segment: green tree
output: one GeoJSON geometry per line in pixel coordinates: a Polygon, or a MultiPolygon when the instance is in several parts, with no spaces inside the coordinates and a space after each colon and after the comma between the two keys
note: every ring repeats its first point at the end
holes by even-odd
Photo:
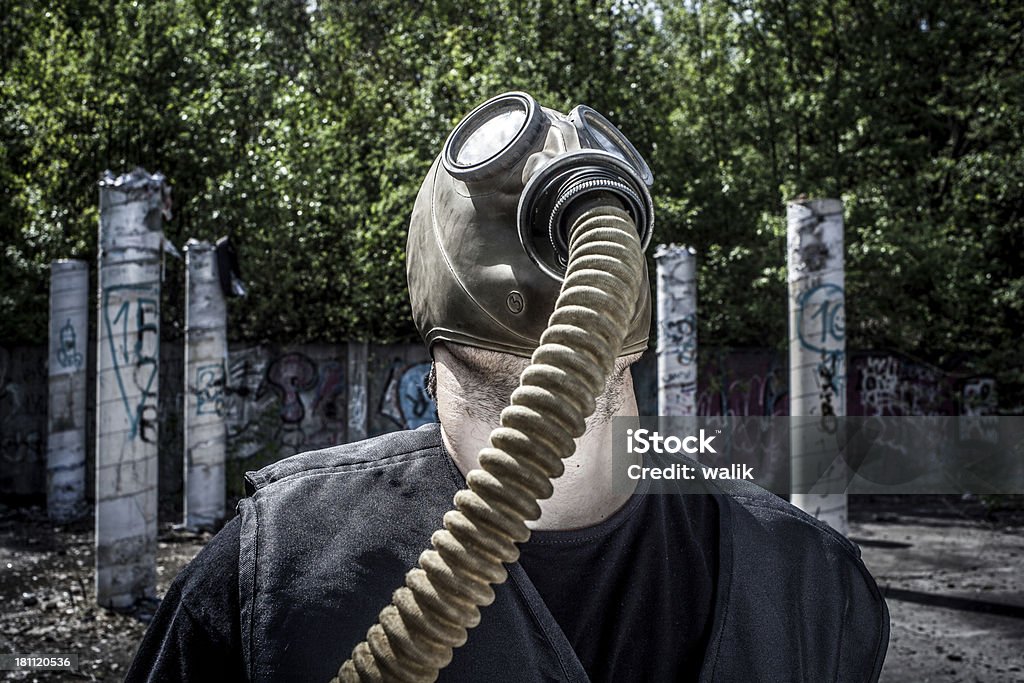
{"type": "MultiPolygon", "coordinates": [[[[649,159],[655,173],[656,241],[690,243],[700,250],[701,345],[756,346],[786,343],[783,202],[801,193],[845,199],[850,349],[891,347],[943,365],[996,374],[1004,387],[1024,386],[1018,342],[1024,334],[1024,211],[1024,71],[1022,64],[1024,9],[1012,2],[881,0],[705,0],[685,3],[527,0],[464,2],[193,0],[151,2],[77,0],[54,7],[0,0],[0,318],[4,343],[35,342],[46,335],[46,264],[55,257],[96,258],[97,178],[105,167],[121,173],[138,164],[166,173],[174,187],[176,217],[165,228],[172,242],[230,234],[238,246],[251,296],[232,305],[232,337],[257,341],[413,339],[406,300],[404,268],[405,228],[417,188],[447,134],[463,114],[487,97],[509,89],[527,90],[555,109],[588,103],[617,122],[649,159]]],[[[168,262],[164,332],[180,329],[183,303],[181,263],[168,262]]]]}

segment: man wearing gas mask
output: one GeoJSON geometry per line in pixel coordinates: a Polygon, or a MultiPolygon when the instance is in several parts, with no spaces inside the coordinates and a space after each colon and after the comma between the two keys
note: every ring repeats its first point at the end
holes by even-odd
{"type": "Polygon", "coordinates": [[[563,681],[873,681],[879,674],[889,638],[885,604],[852,542],[750,483],[710,485],[704,495],[625,495],[611,486],[611,418],[637,413],[629,366],[647,346],[651,309],[646,267],[639,257],[627,270],[602,247],[617,228],[641,249],[649,243],[654,219],[649,187],[654,178],[640,154],[605,117],[582,105],[567,115],[544,108],[525,93],[505,93],[478,106],[453,131],[421,187],[411,218],[407,259],[413,317],[434,358],[429,387],[437,401],[440,423],[289,458],[246,476],[248,495],[234,518],[174,581],[141,645],[127,680],[226,679],[327,681],[339,673],[343,680],[563,681]],[[516,443],[516,417],[502,412],[514,392],[559,414],[558,400],[536,388],[572,373],[544,365],[544,352],[583,374],[612,348],[590,402],[567,379],[564,400],[578,411],[575,450],[548,471],[533,464],[500,480],[487,474],[510,462],[499,446],[516,443]],[[504,558],[503,570],[480,568],[494,592],[464,601],[458,564],[476,562],[476,554],[504,558]],[[612,305],[589,285],[577,287],[581,304],[566,297],[576,274],[620,291],[616,278],[623,270],[639,286],[612,305]],[[562,310],[605,330],[593,338],[558,322],[562,310]],[[468,480],[472,489],[495,494],[474,513],[462,505],[468,480]],[[517,561],[487,536],[501,527],[519,544],[517,561]],[[443,519],[468,558],[449,551],[435,533],[443,519]],[[515,499],[533,476],[540,505],[515,499]],[[450,518],[453,496],[468,517],[450,518]],[[584,228],[607,236],[585,243],[584,228]]]}

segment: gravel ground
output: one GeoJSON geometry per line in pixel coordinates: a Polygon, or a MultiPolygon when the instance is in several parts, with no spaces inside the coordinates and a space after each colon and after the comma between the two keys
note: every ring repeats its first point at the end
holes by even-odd
{"type": "MultiPolygon", "coordinates": [[[[881,680],[889,683],[927,683],[933,681],[995,683],[1024,680],[1024,504],[1015,499],[1013,509],[994,510],[978,501],[941,497],[905,497],[855,498],[851,503],[851,536],[861,544],[865,561],[888,596],[892,620],[890,648],[881,680]]],[[[49,524],[40,508],[10,509],[0,506],[0,653],[78,653],[81,665],[76,673],[0,672],[0,679],[32,681],[74,680],[121,681],[156,603],[141,606],[131,613],[116,613],[94,607],[92,525],[90,520],[63,527],[49,524]]],[[[175,575],[198,552],[209,536],[178,533],[167,527],[160,537],[158,560],[158,594],[162,595],[175,575]]]]}
{"type": "MultiPolygon", "coordinates": [[[[93,580],[93,525],[91,519],[66,526],[53,526],[39,508],[12,510],[0,507],[0,653],[43,654],[79,654],[78,672],[0,672],[0,679],[32,681],[86,680],[91,681],[121,681],[137,646],[157,603],[139,605],[132,613],[118,613],[96,607],[93,580]]],[[[183,534],[167,529],[160,537],[158,556],[158,594],[163,595],[172,579],[209,539],[208,535],[183,534]]]]}
{"type": "Polygon", "coordinates": [[[1024,682],[1024,510],[1018,497],[1011,500],[1013,507],[993,510],[976,500],[960,500],[937,496],[900,497],[881,497],[857,501],[851,507],[851,537],[860,544],[865,562],[887,596],[891,620],[890,645],[881,680],[890,683],[925,683],[935,681],[966,683],[1024,682]]]}

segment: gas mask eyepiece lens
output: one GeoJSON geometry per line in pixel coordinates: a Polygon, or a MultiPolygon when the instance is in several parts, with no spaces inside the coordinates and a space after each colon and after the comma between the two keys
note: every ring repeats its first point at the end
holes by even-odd
{"type": "Polygon", "coordinates": [[[524,159],[542,136],[547,127],[547,119],[534,99],[525,93],[511,92],[492,98],[475,109],[461,121],[446,141],[443,153],[443,162],[446,170],[454,177],[466,182],[487,180],[509,170],[524,159]]]}
{"type": "Polygon", "coordinates": [[[456,152],[455,163],[462,167],[467,167],[477,165],[492,158],[495,154],[494,149],[502,149],[508,145],[522,129],[526,119],[526,112],[520,109],[511,107],[495,113],[492,117],[484,121],[476,128],[469,131],[464,141],[456,152]]]}
{"type": "Polygon", "coordinates": [[[610,153],[624,161],[634,168],[647,187],[651,187],[653,183],[653,174],[645,160],[619,129],[602,115],[587,105],[578,105],[571,113],[569,118],[588,140],[594,148],[598,148],[610,153]]]}

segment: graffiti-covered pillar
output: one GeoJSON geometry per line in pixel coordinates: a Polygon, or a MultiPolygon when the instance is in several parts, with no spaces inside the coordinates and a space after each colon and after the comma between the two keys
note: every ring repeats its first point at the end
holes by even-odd
{"type": "Polygon", "coordinates": [[[368,344],[364,341],[350,341],[347,345],[347,367],[348,385],[347,442],[353,442],[362,440],[367,438],[368,406],[367,368],[368,360],[368,344]]]}
{"type": "Polygon", "coordinates": [[[816,493],[813,489],[839,491],[848,474],[842,462],[828,460],[822,453],[833,452],[838,419],[846,414],[846,374],[844,288],[843,206],[839,199],[793,201],[787,207],[787,234],[789,305],[790,415],[795,418],[816,417],[812,420],[793,419],[791,435],[791,478],[794,492],[790,502],[845,534],[848,530],[846,493],[816,493]]]}
{"type": "Polygon", "coordinates": [[[51,263],[49,356],[48,367],[47,505],[49,518],[57,523],[70,521],[85,513],[86,413],[86,360],[88,333],[88,301],[89,279],[88,263],[80,260],[58,260],[51,263]]]}
{"type": "Polygon", "coordinates": [[[184,472],[184,525],[190,529],[215,529],[224,519],[226,500],[225,475],[226,449],[225,394],[227,360],[226,303],[219,276],[216,254],[210,242],[190,240],[186,246],[186,270],[187,288],[185,362],[186,402],[184,420],[185,467],[184,472]]]}
{"type": "Polygon", "coordinates": [[[696,257],[694,249],[671,244],[659,246],[653,255],[657,265],[657,326],[658,413],[664,416],[695,416],[697,388],[697,325],[696,257]]]}
{"type": "Polygon", "coordinates": [[[157,537],[158,416],[157,411],[158,392],[161,252],[163,245],[162,218],[169,215],[169,190],[163,176],[139,169],[116,178],[108,172],[100,183],[99,264],[95,490],[96,593],[98,605],[122,609],[156,592],[155,556],[157,537]]]}

